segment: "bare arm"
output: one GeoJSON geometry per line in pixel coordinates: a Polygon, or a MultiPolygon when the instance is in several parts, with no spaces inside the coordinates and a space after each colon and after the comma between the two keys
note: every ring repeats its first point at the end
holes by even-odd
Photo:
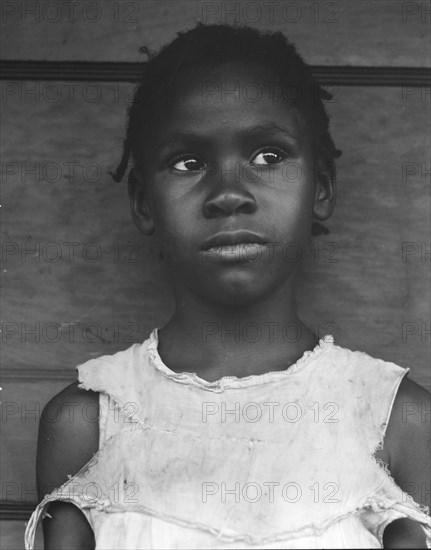
{"type": "MultiPolygon", "coordinates": [[[[92,457],[98,449],[99,429],[95,411],[98,406],[98,393],[79,389],[76,381],[50,400],[44,409],[39,428],[36,471],[39,500],[68,480],[68,475],[75,475],[92,457]],[[53,410],[58,411],[53,421],[53,410]]],[[[43,521],[44,545],[46,550],[94,549],[95,545],[93,532],[84,514],[73,503],[55,502],[49,505],[48,511],[52,518],[47,517],[43,521]]]]}
{"type": "MultiPolygon", "coordinates": [[[[387,430],[385,444],[389,458],[389,469],[396,483],[418,503],[430,507],[430,476],[431,468],[430,459],[431,431],[430,418],[431,396],[426,390],[408,378],[404,378],[400,385],[394,404],[387,430]]],[[[409,519],[401,519],[393,522],[386,529],[384,535],[384,548],[426,548],[425,536],[419,524],[409,519]]]]}

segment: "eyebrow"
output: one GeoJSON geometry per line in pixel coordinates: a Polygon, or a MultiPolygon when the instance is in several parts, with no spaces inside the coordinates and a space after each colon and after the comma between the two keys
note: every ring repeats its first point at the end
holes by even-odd
{"type": "Polygon", "coordinates": [[[208,137],[204,135],[186,133],[176,133],[172,135],[166,140],[161,142],[160,144],[156,145],[155,150],[157,154],[165,150],[175,146],[179,143],[178,142],[184,141],[188,143],[201,143],[208,137]]]}
{"type": "MultiPolygon", "coordinates": [[[[297,137],[295,137],[295,125],[289,124],[285,127],[284,127],[275,123],[268,123],[266,124],[259,124],[244,128],[239,133],[246,137],[261,133],[272,134],[276,134],[280,133],[286,136],[292,141],[297,142],[297,137]]],[[[197,144],[201,144],[211,140],[210,139],[207,134],[199,134],[180,132],[172,135],[166,140],[157,145],[155,149],[156,153],[160,153],[170,148],[178,145],[178,143],[182,141],[192,145],[197,144]]]]}
{"type": "Polygon", "coordinates": [[[263,124],[254,126],[247,130],[245,130],[245,133],[250,134],[262,132],[271,133],[282,133],[294,140],[296,140],[295,133],[296,129],[293,124],[287,124],[286,127],[281,126],[275,123],[269,123],[267,124],[263,124]]]}

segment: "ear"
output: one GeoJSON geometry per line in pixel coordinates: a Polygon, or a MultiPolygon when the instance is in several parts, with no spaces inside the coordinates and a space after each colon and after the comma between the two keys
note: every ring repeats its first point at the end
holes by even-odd
{"type": "Polygon", "coordinates": [[[128,191],[131,208],[132,219],[139,230],[146,235],[151,235],[154,231],[154,224],[148,202],[148,197],[146,193],[144,184],[136,168],[134,168],[129,172],[128,181],[128,191]]]}
{"type": "Polygon", "coordinates": [[[330,217],[334,208],[336,200],[336,182],[331,173],[329,165],[322,159],[318,161],[315,171],[315,194],[313,210],[313,215],[316,220],[320,221],[324,221],[330,217]]]}

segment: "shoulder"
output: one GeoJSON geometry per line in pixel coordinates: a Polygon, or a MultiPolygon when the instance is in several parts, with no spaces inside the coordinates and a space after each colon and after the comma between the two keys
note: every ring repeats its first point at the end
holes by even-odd
{"type": "Polygon", "coordinates": [[[401,382],[395,398],[389,420],[385,440],[385,444],[389,458],[389,467],[392,475],[397,483],[411,494],[415,499],[423,504],[428,504],[425,498],[427,492],[420,489],[429,481],[430,461],[429,451],[431,440],[430,418],[431,400],[431,394],[421,386],[408,378],[404,378],[401,382]],[[418,492],[414,496],[412,492],[418,492]]]}
{"type": "Polygon", "coordinates": [[[150,340],[148,339],[140,344],[134,344],[124,350],[118,351],[113,354],[101,356],[87,361],[77,366],[78,378],[80,382],[80,386],[86,390],[101,391],[112,395],[116,393],[118,388],[123,387],[126,380],[129,387],[133,387],[136,376],[142,375],[142,366],[144,362],[150,358],[147,350],[150,340]]]}
{"type": "Polygon", "coordinates": [[[397,458],[401,458],[400,454],[403,449],[408,452],[405,448],[405,443],[410,440],[421,438],[425,441],[430,439],[430,420],[431,394],[421,386],[408,378],[406,376],[401,382],[395,398],[389,420],[387,434],[391,444],[392,453],[392,461],[395,462],[397,458]]]}
{"type": "Polygon", "coordinates": [[[401,382],[394,401],[392,415],[399,420],[401,425],[405,428],[410,428],[414,425],[420,429],[429,421],[431,398],[431,394],[424,388],[406,376],[401,382]]]}
{"type": "Polygon", "coordinates": [[[76,381],[68,386],[52,398],[43,409],[39,428],[36,471],[39,499],[67,481],[69,476],[75,475],[92,457],[98,450],[99,427],[98,423],[99,411],[99,393],[81,389],[76,381]]]}

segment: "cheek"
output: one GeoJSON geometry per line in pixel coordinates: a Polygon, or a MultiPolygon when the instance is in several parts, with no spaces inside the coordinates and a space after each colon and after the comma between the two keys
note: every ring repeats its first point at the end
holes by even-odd
{"type": "Polygon", "coordinates": [[[191,251],[192,239],[194,232],[194,226],[192,214],[188,209],[186,204],[181,201],[175,200],[171,197],[167,196],[157,197],[153,204],[154,211],[155,235],[166,259],[170,259],[172,262],[177,263],[188,256],[191,251]]]}
{"type": "Polygon", "coordinates": [[[301,247],[306,246],[310,235],[313,216],[314,192],[314,185],[309,173],[305,173],[303,177],[298,178],[294,181],[284,182],[271,197],[271,201],[267,203],[266,208],[274,236],[274,240],[284,244],[295,243],[301,247]]]}
{"type": "Polygon", "coordinates": [[[290,163],[281,171],[273,193],[271,207],[276,211],[282,211],[294,217],[300,214],[305,214],[313,209],[314,195],[315,189],[313,175],[308,167],[301,163],[290,163]]]}

